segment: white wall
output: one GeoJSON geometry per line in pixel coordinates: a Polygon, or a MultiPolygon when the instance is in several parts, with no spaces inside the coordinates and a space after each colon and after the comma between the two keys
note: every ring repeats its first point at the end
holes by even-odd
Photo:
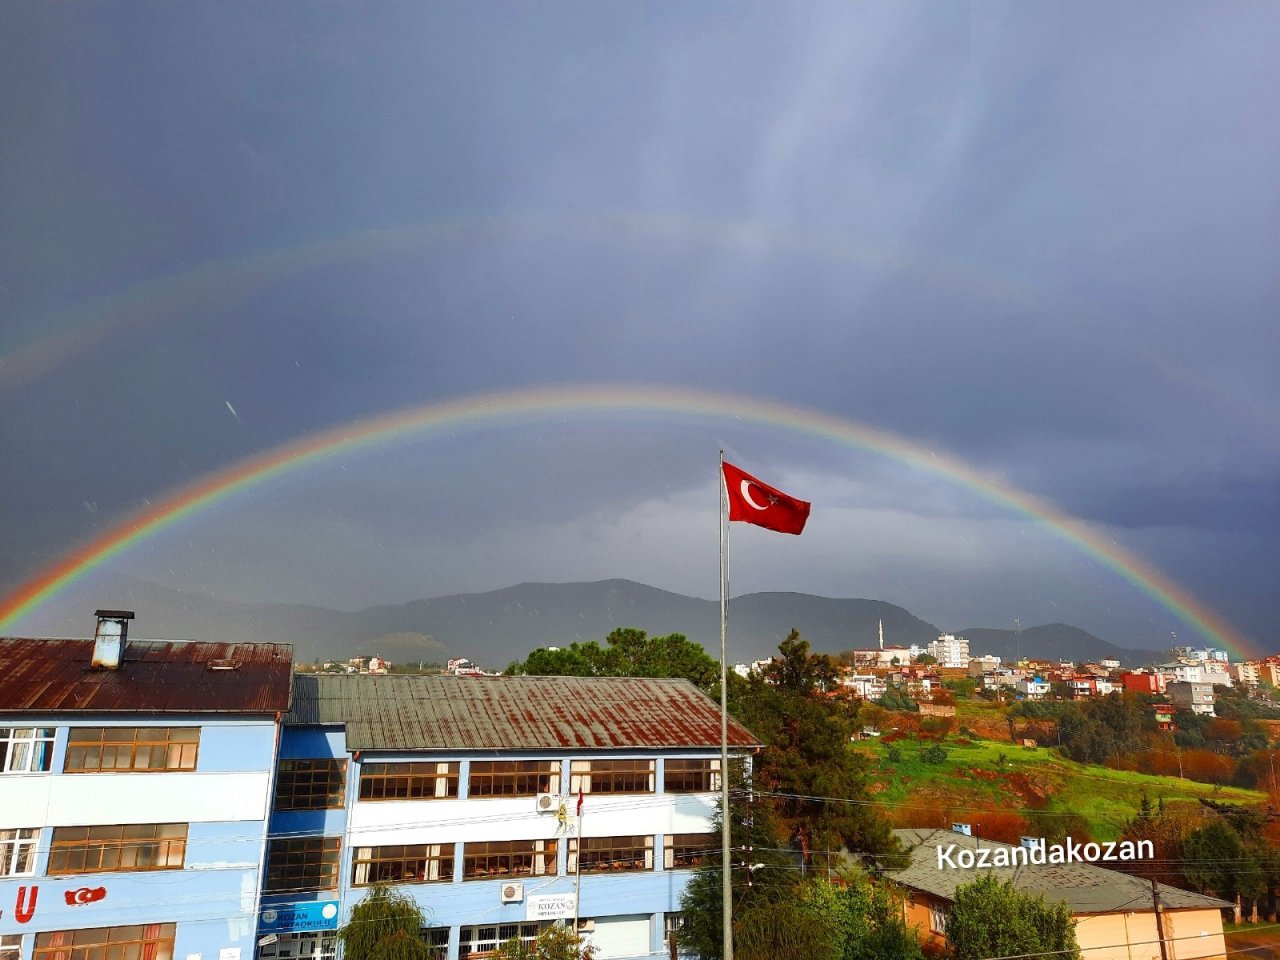
{"type": "Polygon", "coordinates": [[[270,772],[206,773],[191,772],[6,775],[0,783],[0,802],[5,828],[90,825],[106,823],[201,822],[265,820],[269,800],[270,772]]]}

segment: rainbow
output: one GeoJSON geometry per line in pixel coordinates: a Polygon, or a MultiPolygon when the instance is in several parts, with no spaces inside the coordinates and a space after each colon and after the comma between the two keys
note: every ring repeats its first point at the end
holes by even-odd
{"type": "Polygon", "coordinates": [[[1039,521],[1058,536],[1112,570],[1200,632],[1207,640],[1247,659],[1256,656],[1253,645],[1229,623],[1144,560],[1049,503],[990,478],[959,459],[922,446],[890,432],[810,409],[770,400],[668,386],[564,385],[486,393],[412,407],[314,433],[262,452],[179,489],[71,553],[0,601],[0,632],[132,546],[269,479],[339,456],[346,456],[402,438],[465,428],[529,422],[556,416],[656,414],[693,415],[776,427],[874,452],[961,485],[999,505],[1039,521]]]}
{"type": "Polygon", "coordinates": [[[24,341],[0,339],[0,389],[21,387],[45,377],[65,361],[110,340],[175,317],[200,318],[211,304],[242,298],[274,282],[331,266],[412,254],[420,255],[460,244],[503,239],[515,234],[568,234],[593,243],[649,242],[654,249],[669,250],[677,243],[712,245],[751,257],[777,249],[813,259],[869,265],[887,271],[909,272],[920,281],[985,298],[1035,307],[1038,297],[998,278],[982,275],[969,266],[887,253],[834,236],[744,220],[697,218],[671,213],[651,214],[618,211],[592,214],[509,213],[382,227],[305,239],[238,257],[212,260],[175,273],[143,281],[107,296],[94,298],[34,325],[24,341]]]}

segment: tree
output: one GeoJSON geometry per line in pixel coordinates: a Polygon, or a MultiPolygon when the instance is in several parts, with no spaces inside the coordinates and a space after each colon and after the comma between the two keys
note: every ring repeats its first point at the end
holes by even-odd
{"type": "MultiPolygon", "coordinates": [[[[742,765],[732,764],[730,785],[732,789],[730,805],[731,881],[735,917],[743,916],[750,908],[793,898],[798,877],[793,858],[784,852],[785,842],[771,805],[753,796],[742,765]]],[[[681,951],[693,953],[704,960],[722,960],[723,939],[720,811],[713,815],[715,846],[695,871],[681,898],[681,909],[685,919],[678,936],[681,951]]],[[[735,920],[735,943],[742,934],[735,920]]]]}
{"type": "Polygon", "coordinates": [[[348,921],[338,932],[346,960],[430,960],[432,953],[421,932],[428,922],[426,915],[414,898],[400,892],[388,884],[375,884],[352,910],[348,921]]]}
{"type": "Polygon", "coordinates": [[[822,693],[834,681],[833,662],[827,655],[810,655],[808,645],[794,630],[780,646],[781,655],[763,676],[752,676],[735,694],[735,715],[766,745],[753,766],[756,787],[770,795],[788,836],[808,861],[842,850],[867,853],[888,853],[896,848],[887,821],[870,804],[856,802],[869,800],[870,759],[850,748],[855,714],[849,706],[822,693]]]}
{"type": "Polygon", "coordinates": [[[936,665],[938,661],[936,657],[927,653],[921,653],[915,658],[914,663],[918,665],[936,665]]]}
{"type": "Polygon", "coordinates": [[[505,669],[507,675],[687,678],[705,692],[718,694],[719,662],[710,657],[702,646],[677,633],[649,638],[645,631],[634,628],[617,628],[606,637],[604,647],[596,641],[576,642],[559,649],[537,648],[523,661],[514,661],[505,669]]]}
{"type": "Polygon", "coordinates": [[[1184,841],[1183,854],[1186,861],[1184,872],[1188,880],[1201,892],[1210,891],[1225,899],[1232,900],[1238,895],[1248,899],[1255,899],[1261,896],[1265,887],[1262,868],[1253,850],[1246,846],[1238,832],[1224,818],[1216,818],[1203,827],[1191,832],[1184,841]]]}
{"type": "Polygon", "coordinates": [[[1061,960],[1079,960],[1080,954],[1070,910],[1066,903],[1047,904],[1042,895],[1032,897],[1015,889],[1011,881],[1001,881],[987,874],[974,882],[957,887],[954,901],[945,921],[950,960],[980,960],[984,958],[1048,953],[1061,960]]]}
{"type": "Polygon", "coordinates": [[[540,932],[533,943],[525,943],[516,937],[503,943],[499,948],[496,955],[497,960],[594,960],[594,948],[584,942],[578,935],[562,924],[553,924],[540,932]]]}

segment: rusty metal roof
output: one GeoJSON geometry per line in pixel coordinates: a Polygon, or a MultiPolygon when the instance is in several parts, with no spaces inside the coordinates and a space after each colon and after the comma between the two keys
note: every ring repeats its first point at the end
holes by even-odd
{"type": "MultiPolygon", "coordinates": [[[[439,751],[698,748],[717,747],[720,742],[719,706],[686,679],[549,677],[473,677],[394,675],[301,675],[296,678],[293,710],[285,722],[302,725],[344,724],[348,750],[435,750],[439,751]]],[[[759,739],[730,718],[728,736],[731,748],[758,747],[759,739]]]]}
{"type": "Polygon", "coordinates": [[[292,648],[290,644],[188,642],[128,640],[119,670],[91,669],[94,640],[70,639],[0,638],[0,714],[18,712],[242,713],[261,714],[288,711],[292,678],[292,648]]]}

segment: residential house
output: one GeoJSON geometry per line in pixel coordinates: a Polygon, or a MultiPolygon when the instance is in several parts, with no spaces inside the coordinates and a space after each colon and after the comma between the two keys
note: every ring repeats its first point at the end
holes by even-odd
{"type": "Polygon", "coordinates": [[[1197,714],[1213,716],[1215,712],[1214,707],[1215,697],[1212,685],[1207,683],[1175,682],[1168,684],[1167,691],[1170,698],[1177,707],[1188,709],[1197,714]]]}
{"type": "Polygon", "coordinates": [[[1042,700],[1049,696],[1051,688],[1050,681],[1039,676],[1025,677],[1017,681],[1015,689],[1020,697],[1029,700],[1042,700]]]}
{"type": "MultiPolygon", "coordinates": [[[[338,676],[298,676],[293,709],[286,718],[259,936],[277,938],[260,949],[257,960],[321,960],[334,954],[334,934],[314,928],[326,911],[345,917],[376,881],[391,881],[415,898],[432,919],[428,934],[434,958],[456,960],[484,956],[510,937],[531,940],[547,925],[577,918],[601,960],[647,956],[665,951],[668,934],[679,924],[679,900],[695,866],[721,842],[711,826],[720,784],[720,713],[717,705],[686,680],[556,677],[338,676]],[[280,916],[302,917],[305,927],[279,923],[280,916]],[[581,861],[581,901],[573,894],[581,861]]],[[[730,720],[730,748],[740,756],[759,745],[746,729],[730,720]]]]}
{"type": "Polygon", "coordinates": [[[128,639],[131,612],[99,610],[95,639],[0,638],[0,897],[0,956],[7,960],[95,960],[190,957],[249,960],[255,948],[255,915],[265,849],[280,716],[289,708],[293,653],[289,645],[176,642],[128,639]]]}
{"type": "Polygon", "coordinates": [[[946,947],[946,921],[958,887],[989,873],[1026,894],[1044,896],[1048,902],[1065,902],[1071,911],[1082,960],[1158,960],[1166,954],[1169,960],[1217,960],[1226,956],[1221,910],[1232,906],[1224,901],[1158,883],[1165,951],[1161,948],[1150,883],[1141,878],[1088,863],[1051,864],[969,869],[939,865],[938,849],[953,846],[958,850],[996,849],[1017,850],[1010,845],[942,829],[901,829],[894,832],[909,851],[909,865],[886,874],[906,891],[905,916],[927,950],[940,950],[946,947]]]}
{"type": "Polygon", "coordinates": [[[1120,681],[1125,692],[1136,693],[1164,694],[1166,687],[1164,676],[1158,672],[1136,671],[1128,671],[1120,674],[1120,681]]]}

